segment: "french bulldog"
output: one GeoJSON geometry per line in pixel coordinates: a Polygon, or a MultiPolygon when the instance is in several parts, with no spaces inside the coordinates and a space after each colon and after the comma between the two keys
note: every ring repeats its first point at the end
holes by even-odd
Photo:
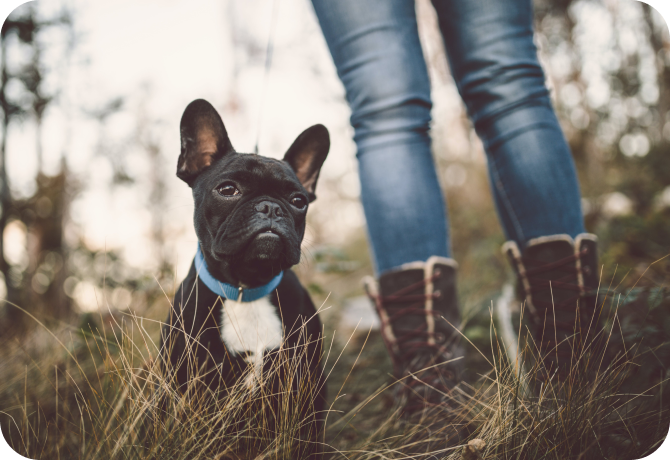
{"type": "MultiPolygon", "coordinates": [[[[161,336],[164,370],[184,390],[195,376],[210,389],[229,388],[241,382],[252,391],[277,362],[277,350],[281,348],[292,354],[301,375],[307,375],[315,390],[314,406],[304,409],[312,412],[315,425],[324,409],[326,396],[320,364],[322,330],[313,302],[290,268],[299,262],[309,204],[316,198],[315,189],[320,170],[329,150],[329,133],[323,125],[312,126],[299,135],[281,160],[235,152],[220,116],[210,103],[199,98],[186,107],[180,122],[181,149],[176,175],[191,187],[194,201],[194,223],[198,244],[195,258],[186,277],[179,287],[161,336]]],[[[299,392],[301,383],[294,377],[291,392],[299,392]]],[[[309,429],[312,441],[317,430],[309,429]]],[[[309,448],[304,458],[314,455],[309,448]]]]}

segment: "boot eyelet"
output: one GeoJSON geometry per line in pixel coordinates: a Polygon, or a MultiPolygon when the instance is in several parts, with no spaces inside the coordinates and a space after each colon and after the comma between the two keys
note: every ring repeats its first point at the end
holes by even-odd
{"type": "Polygon", "coordinates": [[[440,298],[441,296],[441,292],[439,290],[435,290],[437,291],[434,291],[432,296],[434,297],[432,298],[440,298]]]}
{"type": "Polygon", "coordinates": [[[591,270],[589,266],[587,266],[583,268],[583,272],[587,275],[591,274],[591,270]]]}
{"type": "Polygon", "coordinates": [[[434,276],[439,277],[441,274],[441,270],[439,268],[434,271],[434,276]]]}

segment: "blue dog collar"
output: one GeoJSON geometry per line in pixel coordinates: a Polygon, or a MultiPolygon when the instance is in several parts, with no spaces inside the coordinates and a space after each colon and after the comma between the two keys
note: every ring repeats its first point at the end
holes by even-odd
{"type": "Polygon", "coordinates": [[[242,287],[237,287],[220,281],[214,278],[209,272],[199,244],[198,245],[195,260],[196,271],[199,277],[208,288],[217,295],[227,299],[244,302],[251,302],[262,298],[266,296],[276,289],[283,277],[283,270],[267,284],[259,287],[247,289],[242,287]]]}

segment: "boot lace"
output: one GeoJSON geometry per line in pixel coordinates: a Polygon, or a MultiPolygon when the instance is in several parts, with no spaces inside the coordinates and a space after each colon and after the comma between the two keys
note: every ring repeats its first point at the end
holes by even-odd
{"type": "MultiPolygon", "coordinates": [[[[573,311],[578,301],[586,294],[584,288],[575,282],[579,275],[576,265],[577,260],[588,253],[588,249],[586,248],[577,253],[550,263],[545,262],[526,257],[523,258],[527,278],[530,285],[530,294],[536,311],[532,315],[536,328],[537,336],[542,337],[543,349],[545,344],[548,350],[554,350],[560,357],[567,358],[572,354],[568,347],[559,347],[557,342],[561,342],[561,337],[572,335],[576,325],[574,319],[570,320],[555,317],[554,311],[559,312],[573,311]],[[559,302],[554,302],[540,299],[536,294],[546,295],[550,290],[555,293],[559,291],[575,293],[559,302]],[[550,280],[540,277],[550,271],[559,271],[565,274],[550,280]],[[547,331],[551,332],[549,334],[543,333],[547,331]]],[[[583,268],[584,272],[588,274],[589,266],[583,268]]]]}
{"type": "Polygon", "coordinates": [[[395,336],[394,341],[383,332],[382,335],[393,361],[396,376],[412,376],[405,379],[404,389],[408,394],[428,386],[435,390],[429,393],[433,396],[405,408],[411,411],[414,406],[423,407],[437,399],[442,399],[440,393],[449,394],[455,384],[456,376],[449,366],[439,364],[451,358],[445,343],[446,337],[443,333],[428,331],[428,322],[424,321],[414,329],[398,330],[393,328],[394,322],[408,316],[418,316],[425,319],[427,315],[432,315],[435,321],[440,320],[440,312],[433,310],[427,310],[424,303],[428,300],[441,298],[440,290],[425,295],[425,285],[440,277],[441,271],[437,268],[431,277],[409,285],[390,295],[373,295],[368,292],[368,296],[373,300],[382,322],[382,331],[387,327],[391,327],[395,336]],[[394,344],[399,352],[394,353],[394,344]],[[416,294],[417,289],[422,294],[416,294]]]}

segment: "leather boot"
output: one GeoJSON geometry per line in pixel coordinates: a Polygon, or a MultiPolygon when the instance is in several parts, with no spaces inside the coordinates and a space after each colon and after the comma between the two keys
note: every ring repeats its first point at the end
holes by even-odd
{"type": "MultiPolygon", "coordinates": [[[[454,421],[451,415],[457,406],[452,391],[460,380],[463,351],[459,343],[460,334],[455,330],[461,325],[456,292],[456,262],[448,258],[433,256],[425,262],[409,263],[381,275],[378,285],[371,277],[364,282],[369,296],[374,302],[381,321],[381,334],[392,359],[395,377],[402,380],[396,393],[404,403],[404,416],[412,418],[421,417],[441,421],[443,425],[454,421]]],[[[447,431],[453,432],[446,437],[454,437],[455,430],[451,425],[447,431]]]]}
{"type": "Polygon", "coordinates": [[[541,380],[546,380],[556,373],[560,382],[564,381],[580,354],[600,330],[596,312],[598,279],[597,264],[597,239],[595,235],[585,233],[577,236],[574,240],[568,235],[551,235],[530,240],[522,252],[514,241],[506,242],[502,249],[516,271],[518,295],[524,306],[525,323],[534,343],[535,353],[539,355],[542,365],[535,375],[541,380]]]}

